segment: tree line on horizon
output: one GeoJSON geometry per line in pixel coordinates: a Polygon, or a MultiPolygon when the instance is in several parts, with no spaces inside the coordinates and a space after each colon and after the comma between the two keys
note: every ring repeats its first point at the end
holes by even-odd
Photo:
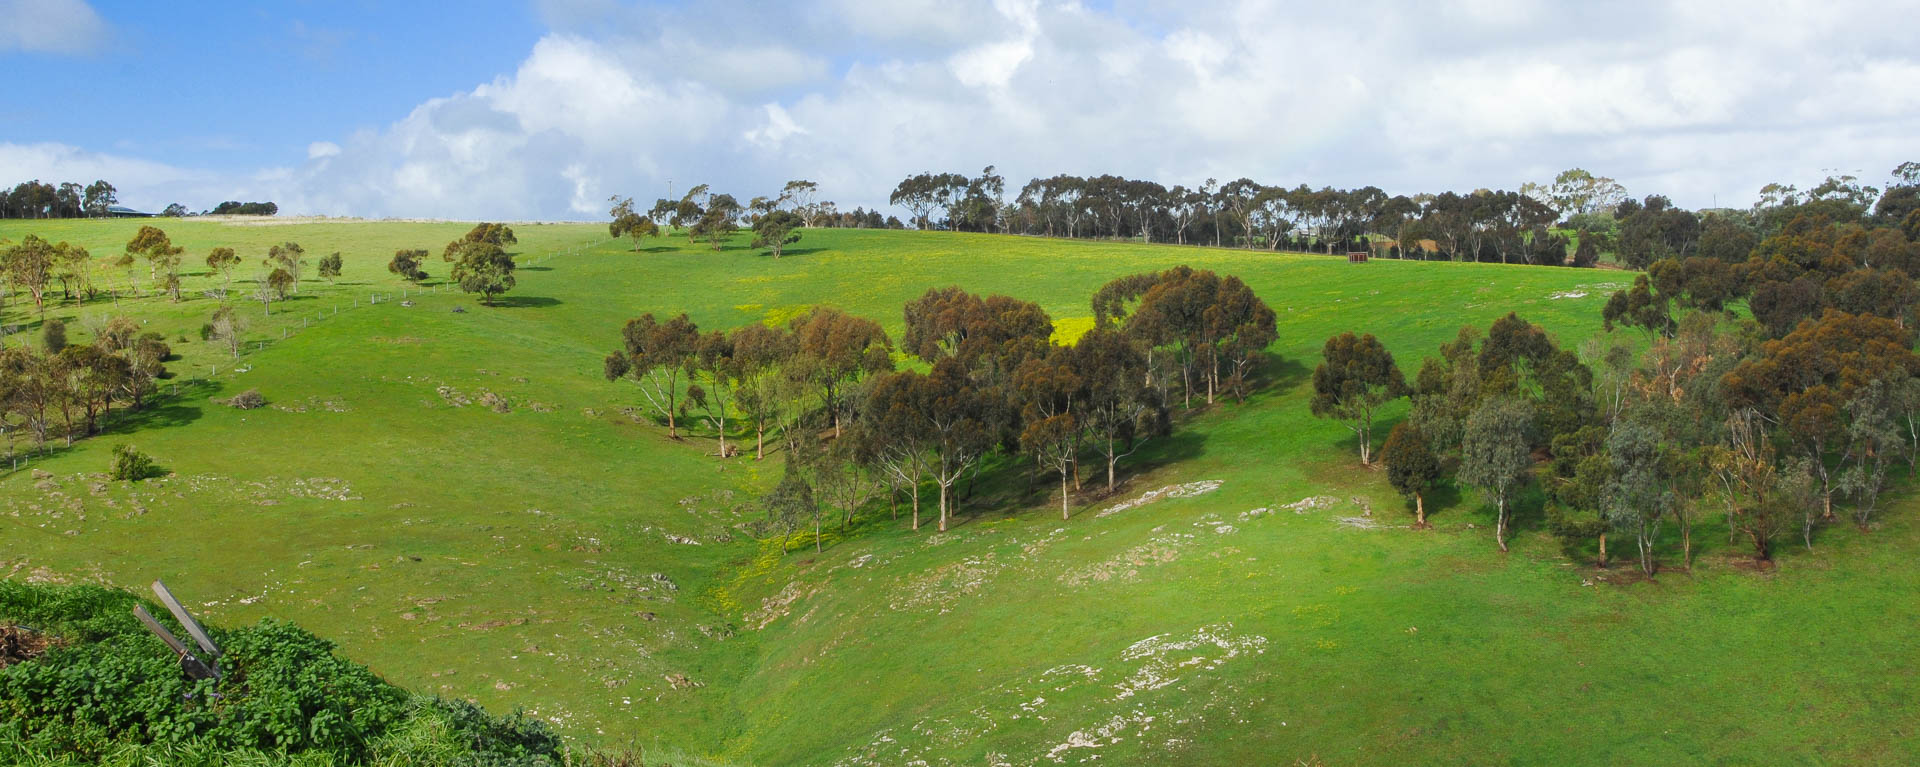
{"type": "MultiPolygon", "coordinates": [[[[19,183],[8,191],[0,192],[0,219],[59,219],[108,217],[119,201],[116,187],[103,179],[84,186],[75,182],[64,182],[57,185],[36,180],[19,183]]],[[[272,202],[252,202],[224,201],[199,215],[251,215],[270,216],[278,214],[278,205],[272,202]]],[[[158,215],[162,217],[182,217],[193,215],[185,205],[172,202],[158,215]]]]}
{"type": "Polygon", "coordinates": [[[1758,240],[1774,234],[1803,206],[1826,208],[1834,218],[1866,218],[1898,225],[1920,202],[1911,189],[1920,175],[1920,163],[1902,163],[1884,193],[1852,176],[1835,176],[1806,191],[1778,183],[1765,186],[1750,210],[1685,211],[1660,194],[1634,200],[1617,181],[1574,167],[1546,183],[1528,182],[1515,191],[1488,190],[1390,195],[1373,185],[1353,189],[1263,184],[1245,177],[1223,183],[1211,178],[1192,188],[1112,175],[1035,177],[1007,201],[1005,180],[990,166],[972,178],[956,173],[922,173],[907,177],[894,189],[889,202],[908,208],[915,228],[1097,239],[1119,239],[1336,254],[1361,250],[1375,257],[1588,267],[1610,251],[1623,266],[1641,270],[1657,260],[1693,254],[1708,228],[1743,231],[1758,240]]]}
{"type": "Polygon", "coordinates": [[[643,214],[630,199],[615,196],[609,235],[639,238],[677,231],[716,250],[744,227],[754,231],[753,248],[770,248],[776,257],[797,231],[815,227],[906,228],[1090,239],[1107,239],[1335,254],[1366,252],[1370,257],[1578,267],[1597,267],[1608,254],[1622,267],[1642,270],[1661,260],[1738,252],[1777,233],[1802,211],[1819,211],[1835,221],[1900,226],[1919,204],[1920,162],[1897,166],[1884,192],[1851,176],[1834,176],[1803,192],[1792,185],[1768,184],[1749,209],[1686,210],[1658,193],[1635,199],[1615,180],[1574,167],[1546,183],[1528,182],[1517,189],[1389,195],[1380,189],[1266,185],[1245,177],[1224,183],[1210,179],[1193,188],[1109,175],[1035,177],[1008,200],[1006,180],[990,165],[973,178],[960,173],[922,173],[907,177],[891,193],[888,203],[908,209],[907,222],[860,208],[849,215],[820,200],[818,183],[792,180],[778,194],[741,201],[700,184],[678,199],[660,199],[643,214]]]}

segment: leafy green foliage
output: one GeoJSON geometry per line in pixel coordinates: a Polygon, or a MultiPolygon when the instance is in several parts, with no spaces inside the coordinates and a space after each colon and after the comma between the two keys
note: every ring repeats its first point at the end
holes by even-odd
{"type": "Polygon", "coordinates": [[[1358,440],[1362,463],[1372,463],[1371,427],[1375,411],[1385,403],[1406,396],[1410,391],[1402,373],[1385,347],[1371,334],[1359,336],[1349,332],[1329,338],[1323,350],[1323,362],[1313,374],[1314,398],[1310,406],[1314,415],[1348,421],[1358,440]]]}
{"type": "Polygon", "coordinates": [[[147,477],[153,470],[153,459],[139,451],[132,444],[122,444],[115,447],[113,454],[113,459],[109,474],[111,479],[118,481],[138,481],[147,477]]]}
{"type": "Polygon", "coordinates": [[[1403,495],[1413,498],[1416,504],[1416,525],[1427,525],[1423,493],[1439,478],[1441,471],[1440,462],[1431,449],[1426,436],[1410,423],[1400,423],[1391,430],[1382,451],[1382,458],[1386,465],[1390,484],[1403,495]]]}
{"type": "Polygon", "coordinates": [[[396,251],[388,266],[388,271],[411,283],[417,283],[429,277],[422,267],[428,255],[427,251],[423,249],[402,249],[396,251]]]}
{"type": "Polygon", "coordinates": [[[800,235],[796,230],[803,225],[802,218],[791,211],[777,210],[760,217],[753,225],[755,237],[750,247],[757,248],[769,248],[776,259],[782,255],[785,246],[800,241],[800,235]]]}
{"type": "MultiPolygon", "coordinates": [[[[312,754],[333,763],[362,763],[394,747],[386,739],[427,720],[440,739],[458,749],[451,763],[531,766],[559,763],[561,745],[545,724],[519,715],[496,719],[468,703],[417,697],[333,653],[333,644],[287,622],[267,618],[246,629],[208,629],[225,653],[219,658],[222,679],[194,681],[183,674],[170,649],[138,623],[130,611],[141,601],[124,592],[92,586],[35,586],[0,580],[0,623],[30,626],[59,639],[43,656],[0,669],[0,756],[11,750],[97,759],[132,748],[148,749],[164,763],[169,752],[312,754]]],[[[147,605],[150,613],[165,615],[157,606],[147,605]]]]}
{"type": "Polygon", "coordinates": [[[511,290],[516,284],[514,259],[497,244],[484,240],[461,243],[456,252],[457,256],[451,275],[463,292],[480,294],[482,303],[491,306],[493,297],[511,290]]]}

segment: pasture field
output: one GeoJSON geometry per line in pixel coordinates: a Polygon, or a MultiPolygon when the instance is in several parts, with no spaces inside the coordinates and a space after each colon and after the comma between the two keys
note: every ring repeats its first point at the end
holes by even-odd
{"type": "MultiPolygon", "coordinates": [[[[346,222],[261,226],[159,220],[196,266],[209,247],[231,244],[254,264],[272,242],[300,241],[311,259],[339,249],[347,267],[337,286],[313,280],[269,318],[250,303],[260,347],[234,367],[196,332],[218,301],[199,295],[216,277],[192,274],[184,304],[151,297],[52,307],[84,341],[84,317],[120,311],[166,333],[181,356],[174,394],[104,434],[33,459],[0,481],[0,573],[10,578],[99,581],[135,589],[161,577],[215,623],[291,618],[397,683],[506,710],[522,705],[590,744],[655,746],[725,764],[1404,764],[1905,764],[1920,760],[1920,528],[1904,492],[1871,534],[1840,525],[1758,573],[1713,517],[1701,522],[1697,567],[1646,579],[1567,555],[1543,528],[1537,493],[1521,504],[1512,554],[1494,548],[1491,511],[1469,493],[1443,489],[1428,500],[1434,530],[1418,530],[1381,473],[1361,466],[1347,429],[1308,414],[1309,376],[1327,336],[1346,330],[1378,334],[1408,373],[1460,328],[1517,312],[1573,346],[1599,331],[1599,309],[1623,272],[1394,261],[945,233],[811,230],[778,261],[736,242],[719,252],[678,239],[606,242],[603,224],[518,226],[519,285],[498,308],[446,289],[367,306],[366,294],[400,292],[384,265],[396,247],[430,248],[432,284],[446,274],[437,252],[468,225],[346,222]],[[1029,483],[1018,461],[986,473],[948,534],[890,518],[883,498],[852,529],[787,553],[743,531],[780,472],[779,458],[719,460],[709,431],[670,441],[630,384],[604,381],[600,363],[630,316],[686,312],[705,330],[784,320],[820,303],[877,319],[898,338],[903,303],[936,286],[1036,300],[1067,339],[1091,324],[1088,297],[1110,278],[1182,264],[1239,275],[1279,314],[1279,335],[1253,397],[1180,414],[1176,431],[1122,463],[1125,483],[1113,497],[1076,497],[1064,523],[1049,482],[1029,483]],[[171,474],[130,486],[103,481],[111,448],[134,442],[171,474]],[[253,387],[270,406],[242,412],[214,402],[253,387]],[[357,297],[359,305],[279,336],[302,316],[357,297]],[[1122,502],[1174,485],[1182,495],[1120,509],[1122,502]]],[[[0,238],[34,232],[115,254],[141,222],[4,222],[0,238]]],[[[33,329],[32,308],[15,298],[5,320],[33,329]]]]}

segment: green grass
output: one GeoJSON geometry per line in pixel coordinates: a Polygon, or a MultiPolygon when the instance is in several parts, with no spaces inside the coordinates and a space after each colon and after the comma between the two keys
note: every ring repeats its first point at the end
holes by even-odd
{"type": "MultiPolygon", "coordinates": [[[[1771,572],[1751,573],[1714,518],[1702,522],[1700,566],[1647,582],[1564,555],[1526,504],[1512,555],[1494,549],[1490,509],[1445,490],[1430,500],[1434,531],[1344,527],[1364,496],[1384,525],[1411,521],[1380,473],[1360,467],[1347,430],[1307,414],[1307,381],[1325,337],[1347,329],[1378,334],[1409,371],[1460,327],[1516,311],[1574,345],[1597,331],[1599,309],[1621,272],[1391,261],[942,233],[813,230],[781,260],[736,246],[718,253],[674,240],[603,244],[522,270],[513,305],[488,310],[453,292],[344,311],[249,356],[250,372],[223,374],[116,433],[58,451],[0,482],[0,572],[140,585],[158,576],[223,624],[288,617],[406,687],[475,699],[497,713],[522,704],[590,744],[655,746],[730,764],[1054,762],[1098,758],[1107,763],[1545,763],[1902,764],[1920,756],[1914,647],[1920,646],[1920,530],[1903,500],[1874,534],[1834,528],[1771,572]],[[1218,492],[1096,516],[1118,499],[1076,499],[1074,519],[1060,522],[1057,498],[1012,471],[987,476],[951,534],[911,533],[876,506],[853,534],[783,556],[737,529],[759,513],[744,504],[779,477],[779,461],[716,460],[708,433],[675,443],[645,417],[632,386],[602,381],[599,363],[629,316],[685,311],[705,329],[784,319],[822,302],[877,319],[898,336],[903,302],[948,284],[1039,301],[1067,337],[1086,328],[1089,295],[1109,278],[1183,263],[1239,275],[1278,312],[1280,337],[1255,397],[1183,416],[1179,431],[1126,462],[1126,499],[1168,484],[1219,479],[1218,492]],[[175,477],[95,489],[112,445],[133,440],[175,477]],[[280,407],[241,413],[208,401],[254,387],[280,407]],[[507,398],[513,412],[451,406],[440,386],[474,399],[483,388],[507,398]],[[1276,507],[1321,494],[1339,501],[1302,515],[1276,507]],[[682,675],[703,686],[674,690],[666,676],[682,675]]],[[[297,239],[312,256],[344,250],[348,283],[309,302],[398,287],[383,268],[394,247],[439,247],[464,225],[326,224],[250,228],[172,221],[190,250],[297,239]]],[[[106,252],[132,234],[130,223],[7,224],[0,237],[38,230],[106,252]]],[[[125,309],[163,328],[193,329],[215,304],[144,298],[125,309]]],[[[602,227],[522,227],[522,252],[564,251],[605,237],[602,227]]],[[[197,339],[180,347],[189,365],[214,357],[197,339]]]]}

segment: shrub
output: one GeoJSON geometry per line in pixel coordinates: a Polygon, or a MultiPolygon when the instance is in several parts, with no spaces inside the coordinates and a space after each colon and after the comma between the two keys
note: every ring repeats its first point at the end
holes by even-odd
{"type": "Polygon", "coordinates": [[[43,324],[43,340],[46,351],[50,353],[58,353],[67,347],[68,343],[65,324],[59,318],[49,318],[43,324]]]}
{"type": "Polygon", "coordinates": [[[237,409],[246,410],[256,409],[265,405],[264,397],[255,389],[249,389],[235,395],[226,402],[229,406],[237,409]]]}
{"type": "MultiPolygon", "coordinates": [[[[420,763],[531,767],[560,765],[562,744],[545,723],[518,714],[497,718],[468,703],[412,694],[385,681],[365,667],[334,655],[332,643],[287,622],[271,619],[240,629],[206,628],[223,650],[220,680],[192,681],[183,674],[172,653],[130,614],[142,601],[130,593],[93,586],[43,586],[0,580],[0,625],[29,625],[59,638],[55,647],[39,657],[0,668],[0,760],[9,763],[28,754],[80,764],[104,761],[149,764],[212,764],[296,761],[301,764],[420,763]]],[[[147,604],[150,613],[166,615],[159,607],[147,604]]]]}
{"type": "Polygon", "coordinates": [[[113,461],[110,473],[111,479],[118,481],[138,481],[148,476],[153,470],[154,464],[152,458],[140,452],[130,444],[123,444],[116,447],[113,452],[113,461]]]}

